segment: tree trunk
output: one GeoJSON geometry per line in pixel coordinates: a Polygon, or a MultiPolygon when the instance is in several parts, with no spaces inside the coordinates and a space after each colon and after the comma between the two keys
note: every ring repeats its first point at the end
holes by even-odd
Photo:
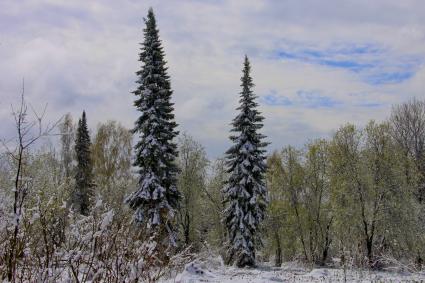
{"type": "Polygon", "coordinates": [[[184,231],[185,244],[187,247],[190,243],[190,224],[191,226],[190,216],[187,210],[186,211],[185,217],[186,223],[184,231]]]}
{"type": "Polygon", "coordinates": [[[280,267],[282,264],[282,251],[280,238],[278,233],[276,230],[275,234],[276,244],[277,244],[275,254],[275,265],[276,267],[280,267]]]}
{"type": "Polygon", "coordinates": [[[372,247],[373,239],[372,237],[368,237],[366,240],[367,253],[368,263],[370,267],[373,267],[374,262],[373,261],[373,251],[372,247]]]}
{"type": "Polygon", "coordinates": [[[322,253],[322,257],[321,260],[320,265],[324,266],[326,263],[330,246],[332,240],[330,238],[330,230],[333,219],[332,217],[328,224],[326,228],[325,245],[322,253]]]}

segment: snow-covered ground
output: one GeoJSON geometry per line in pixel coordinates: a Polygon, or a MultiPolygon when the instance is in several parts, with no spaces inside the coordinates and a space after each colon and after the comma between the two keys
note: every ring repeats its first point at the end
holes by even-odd
{"type": "Polygon", "coordinates": [[[263,266],[253,269],[241,269],[233,267],[224,266],[218,258],[207,260],[208,263],[197,261],[188,264],[181,273],[172,278],[162,280],[161,282],[168,283],[190,283],[203,282],[236,283],[285,282],[374,282],[425,282],[425,273],[393,272],[386,271],[382,272],[363,270],[348,270],[327,268],[318,268],[309,270],[294,263],[286,263],[280,268],[267,266],[263,266]]]}

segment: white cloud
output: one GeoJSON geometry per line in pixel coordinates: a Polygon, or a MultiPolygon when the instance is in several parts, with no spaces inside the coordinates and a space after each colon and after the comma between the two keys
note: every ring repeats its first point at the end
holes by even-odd
{"type": "MultiPolygon", "coordinates": [[[[50,103],[49,117],[53,120],[70,111],[76,117],[86,108],[91,127],[108,119],[118,120],[130,128],[137,115],[132,104],[135,74],[140,65],[137,61],[143,26],[142,19],[151,5],[155,10],[168,62],[174,93],[177,120],[182,131],[186,131],[202,142],[211,156],[219,156],[229,145],[227,138],[238,97],[243,55],[247,53],[251,57],[256,94],[263,97],[273,90],[279,95],[294,99],[299,91],[317,90],[322,95],[343,103],[333,107],[309,107],[302,103],[290,106],[260,105],[265,117],[265,131],[274,149],[289,143],[300,145],[309,139],[327,135],[345,122],[364,124],[369,119],[384,119],[389,113],[391,104],[401,102],[412,96],[424,97],[425,69],[421,60],[425,61],[425,2],[419,0],[339,1],[244,1],[81,1],[10,1],[0,2],[0,56],[2,60],[0,67],[0,119],[11,123],[9,105],[16,101],[20,90],[21,78],[25,76],[28,99],[34,104],[50,103]],[[406,58],[419,58],[412,77],[396,83],[371,84],[360,74],[348,69],[298,60],[277,59],[272,56],[278,50],[297,52],[308,49],[326,51],[335,47],[372,45],[389,51],[385,54],[369,54],[358,56],[332,54],[334,59],[373,61],[379,56],[382,72],[389,72],[406,58]]],[[[8,135],[11,127],[1,123],[0,131],[8,135]]]]}

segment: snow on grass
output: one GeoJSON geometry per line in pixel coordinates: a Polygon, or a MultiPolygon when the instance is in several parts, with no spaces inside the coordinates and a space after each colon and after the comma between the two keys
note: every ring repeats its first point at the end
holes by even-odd
{"type": "Polygon", "coordinates": [[[299,265],[292,263],[285,263],[281,268],[265,265],[261,265],[256,268],[240,268],[224,266],[219,258],[211,258],[205,261],[197,260],[186,265],[183,271],[173,278],[165,279],[159,282],[170,283],[189,283],[204,282],[237,283],[291,282],[305,283],[310,282],[392,282],[425,282],[425,273],[406,273],[389,272],[352,269],[346,270],[335,268],[321,268],[307,269],[299,265]]]}

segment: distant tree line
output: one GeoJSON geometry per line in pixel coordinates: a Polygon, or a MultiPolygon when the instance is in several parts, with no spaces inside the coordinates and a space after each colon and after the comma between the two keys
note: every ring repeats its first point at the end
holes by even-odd
{"type": "Polygon", "coordinates": [[[267,180],[271,198],[267,228],[269,254],[273,254],[276,266],[284,260],[295,258],[314,264],[325,265],[336,259],[343,264],[379,268],[389,264],[393,261],[406,261],[420,269],[424,253],[422,177],[425,172],[421,170],[421,157],[416,156],[400,141],[401,137],[411,140],[420,129],[411,128],[410,137],[404,136],[398,124],[401,116],[407,119],[406,123],[412,122],[412,110],[423,103],[416,100],[412,101],[393,108],[391,119],[380,123],[371,121],[363,128],[348,124],[338,129],[331,139],[313,140],[300,149],[289,146],[273,153],[268,160],[267,180]]]}

